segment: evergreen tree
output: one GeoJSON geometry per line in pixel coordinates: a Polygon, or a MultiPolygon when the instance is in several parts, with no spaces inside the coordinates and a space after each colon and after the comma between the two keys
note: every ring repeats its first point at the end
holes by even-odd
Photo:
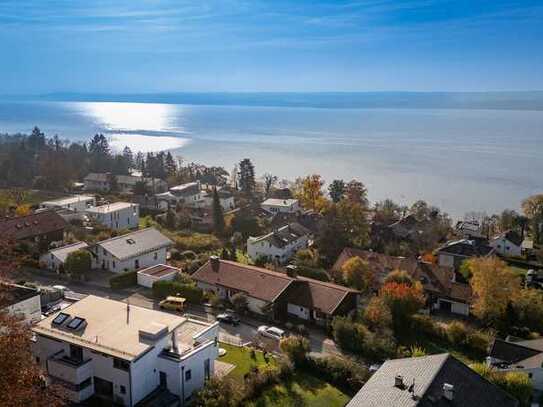
{"type": "Polygon", "coordinates": [[[218,193],[216,186],[213,190],[213,200],[212,207],[213,215],[214,229],[217,235],[221,235],[224,233],[225,225],[224,218],[223,209],[221,205],[218,193]]]}
{"type": "Polygon", "coordinates": [[[108,172],[110,169],[110,162],[111,154],[109,144],[106,138],[103,134],[96,134],[91,141],[89,145],[90,161],[90,170],[94,172],[108,172]]]}
{"type": "Polygon", "coordinates": [[[255,170],[253,165],[250,159],[246,158],[239,162],[239,179],[238,181],[240,190],[246,194],[250,195],[254,193],[256,184],[255,179],[255,170]]]}
{"type": "Polygon", "coordinates": [[[135,164],[134,161],[134,159],[132,151],[128,146],[125,146],[123,150],[123,151],[122,155],[125,161],[128,168],[133,168],[135,164]]]}
{"type": "Polygon", "coordinates": [[[177,165],[171,153],[171,152],[168,151],[165,158],[165,171],[167,176],[170,177],[175,176],[177,172],[177,165]]]}
{"type": "Polygon", "coordinates": [[[328,188],[329,192],[329,194],[333,202],[336,203],[340,201],[343,197],[345,193],[345,183],[342,179],[337,179],[332,181],[328,188]]]}

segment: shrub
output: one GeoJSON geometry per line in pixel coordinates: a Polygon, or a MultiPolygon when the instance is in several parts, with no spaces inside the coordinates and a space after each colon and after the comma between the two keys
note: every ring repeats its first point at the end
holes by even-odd
{"type": "Polygon", "coordinates": [[[445,338],[446,333],[442,326],[435,323],[432,318],[426,315],[420,315],[416,314],[411,317],[413,331],[417,333],[420,336],[425,336],[429,338],[440,339],[445,338]]]}
{"type": "Polygon", "coordinates": [[[178,282],[182,284],[187,284],[189,285],[194,284],[194,280],[186,273],[179,273],[175,275],[174,280],[174,281],[178,282]]]}
{"type": "Polygon", "coordinates": [[[179,296],[185,298],[187,302],[196,304],[201,303],[203,296],[203,291],[199,288],[194,285],[184,284],[174,281],[156,281],[153,285],[153,296],[158,299],[162,299],[168,296],[179,296]]]}
{"type": "Polygon", "coordinates": [[[392,327],[392,316],[390,310],[381,298],[377,297],[373,297],[365,308],[363,316],[364,321],[370,329],[375,330],[379,330],[392,327]]]}
{"type": "Polygon", "coordinates": [[[187,236],[181,235],[176,235],[175,240],[176,248],[181,251],[185,251],[189,250],[197,253],[205,251],[211,251],[219,249],[221,247],[221,243],[215,236],[210,234],[195,233],[187,236]]]}
{"type": "Polygon", "coordinates": [[[307,359],[307,354],[310,350],[309,340],[300,336],[290,336],[292,337],[285,338],[280,341],[280,347],[281,351],[285,353],[291,362],[297,367],[304,365],[307,359]]]}
{"type": "Polygon", "coordinates": [[[348,358],[332,356],[326,357],[309,357],[307,361],[307,368],[310,373],[325,380],[338,387],[343,389],[352,394],[356,393],[364,384],[367,380],[369,376],[368,370],[360,364],[348,358]]]}
{"type": "Polygon", "coordinates": [[[485,333],[478,331],[473,331],[467,335],[466,341],[466,345],[470,350],[479,355],[483,356],[487,355],[487,354],[491,339],[489,335],[485,333]]]}
{"type": "Polygon", "coordinates": [[[214,378],[208,381],[202,389],[195,393],[193,401],[193,405],[196,407],[237,407],[241,402],[243,395],[242,390],[237,382],[232,379],[226,377],[220,379],[214,378]]]}
{"type": "Polygon", "coordinates": [[[230,299],[231,302],[233,307],[238,313],[242,313],[246,311],[248,307],[248,300],[246,295],[242,293],[237,293],[233,295],[232,295],[230,299]]]}
{"type": "Polygon", "coordinates": [[[120,289],[129,287],[133,286],[137,284],[137,271],[130,271],[128,272],[121,273],[110,278],[109,281],[110,287],[116,289],[120,289]]]}
{"type": "Polygon", "coordinates": [[[66,259],[64,266],[66,272],[69,273],[72,278],[82,279],[86,278],[91,269],[92,263],[91,255],[88,251],[84,250],[76,250],[76,251],[69,253],[66,259]]]}
{"type": "Polygon", "coordinates": [[[450,343],[454,345],[461,346],[465,344],[468,333],[466,326],[462,322],[458,321],[453,321],[448,324],[446,330],[447,339],[450,343]]]}
{"type": "Polygon", "coordinates": [[[426,350],[422,347],[414,345],[409,348],[408,352],[407,352],[410,357],[419,357],[426,356],[427,354],[426,350]]]}
{"type": "Polygon", "coordinates": [[[336,343],[343,349],[356,354],[362,354],[364,350],[364,340],[369,333],[368,329],[362,324],[352,322],[348,319],[343,317],[335,317],[332,323],[333,336],[336,343]]]}
{"type": "Polygon", "coordinates": [[[528,406],[533,390],[533,386],[528,374],[519,371],[507,372],[502,372],[483,363],[478,363],[471,365],[471,368],[490,382],[500,387],[507,392],[520,401],[522,406],[528,406]]]}
{"type": "Polygon", "coordinates": [[[413,284],[413,280],[409,274],[405,271],[401,270],[394,270],[387,275],[384,281],[384,284],[392,283],[393,282],[399,284],[404,284],[410,286],[414,285],[413,284]]]}
{"type": "Polygon", "coordinates": [[[296,271],[299,275],[310,278],[326,282],[330,281],[330,277],[329,275],[324,269],[318,268],[300,267],[298,266],[296,271]]]}

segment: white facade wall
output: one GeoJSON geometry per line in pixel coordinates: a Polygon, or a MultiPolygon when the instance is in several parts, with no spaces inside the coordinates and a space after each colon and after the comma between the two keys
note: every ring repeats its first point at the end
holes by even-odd
{"type": "Polygon", "coordinates": [[[133,257],[122,261],[118,259],[98,245],[93,249],[97,257],[93,257],[93,267],[107,270],[115,273],[119,273],[127,271],[132,271],[141,269],[160,264],[166,264],[167,247],[133,257]],[[138,267],[136,267],[136,260],[138,263],[138,267]]]}
{"type": "Polygon", "coordinates": [[[450,303],[451,305],[451,313],[455,313],[456,314],[465,316],[469,316],[470,312],[470,309],[469,304],[467,304],[450,300],[448,300],[438,299],[437,304],[437,308],[441,310],[443,302],[444,303],[450,303]]]}
{"type": "Polygon", "coordinates": [[[261,206],[263,209],[269,212],[274,214],[279,213],[295,213],[301,210],[300,207],[298,200],[290,205],[280,205],[266,204],[262,203],[261,206]]]}
{"type": "MultiPolygon", "coordinates": [[[[224,211],[228,211],[234,209],[235,207],[235,203],[234,198],[232,195],[231,197],[225,198],[219,197],[219,201],[224,211]]],[[[213,203],[213,194],[209,193],[202,202],[202,205],[199,207],[208,208],[212,207],[213,203]]]]}
{"type": "Polygon", "coordinates": [[[159,277],[149,275],[141,273],[138,273],[137,277],[137,281],[138,285],[150,288],[152,288],[154,282],[157,281],[170,281],[174,279],[177,273],[175,272],[171,272],[173,273],[169,274],[159,277]]]}
{"type": "Polygon", "coordinates": [[[309,320],[311,314],[309,309],[301,306],[288,303],[287,307],[287,311],[288,313],[297,317],[301,319],[308,320],[309,320]]]}
{"type": "Polygon", "coordinates": [[[77,201],[63,204],[62,202],[56,203],[54,201],[48,202],[43,202],[41,205],[42,208],[55,209],[62,208],[71,210],[77,212],[84,212],[90,206],[95,206],[97,200],[93,197],[87,196],[83,196],[85,197],[80,197],[77,201]]]}
{"type": "Polygon", "coordinates": [[[454,256],[447,254],[440,253],[438,256],[438,262],[439,266],[450,267],[454,267],[454,256]]]}
{"type": "Polygon", "coordinates": [[[139,205],[133,204],[132,206],[110,211],[111,212],[100,212],[88,211],[87,214],[95,221],[106,227],[116,230],[137,228],[139,224],[139,205]]]}
{"type": "Polygon", "coordinates": [[[491,240],[492,241],[488,244],[495,249],[497,253],[503,256],[510,257],[516,257],[521,256],[522,252],[522,247],[518,246],[506,239],[502,237],[491,240]]]}
{"type": "Polygon", "coordinates": [[[264,257],[269,259],[272,261],[276,260],[280,263],[285,263],[299,250],[308,248],[309,242],[309,236],[303,236],[295,241],[281,248],[271,245],[269,241],[264,239],[256,242],[251,236],[247,241],[247,254],[252,261],[256,261],[260,257],[264,257]]]}
{"type": "Polygon", "coordinates": [[[58,258],[49,252],[48,252],[41,255],[39,260],[40,264],[44,265],[47,269],[55,271],[58,271],[60,266],[64,263],[58,258]]]}
{"type": "Polygon", "coordinates": [[[7,307],[5,309],[9,314],[15,316],[23,318],[24,321],[28,323],[35,323],[41,321],[41,303],[40,294],[36,292],[36,295],[32,297],[7,307]]]}

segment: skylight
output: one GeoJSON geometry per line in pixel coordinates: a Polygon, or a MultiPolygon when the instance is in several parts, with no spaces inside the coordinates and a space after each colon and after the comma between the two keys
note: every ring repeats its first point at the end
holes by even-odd
{"type": "Polygon", "coordinates": [[[75,317],[65,326],[69,329],[73,330],[77,330],[82,327],[82,325],[86,323],[85,318],[75,317]]]}
{"type": "Polygon", "coordinates": [[[68,319],[70,315],[65,313],[61,312],[53,319],[52,323],[55,325],[61,325],[68,319]]]}

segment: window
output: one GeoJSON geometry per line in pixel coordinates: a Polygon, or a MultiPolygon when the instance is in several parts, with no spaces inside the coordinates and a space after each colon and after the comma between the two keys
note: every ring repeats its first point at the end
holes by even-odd
{"type": "Polygon", "coordinates": [[[35,358],[37,364],[40,364],[40,358],[38,357],[35,358]]]}
{"type": "Polygon", "coordinates": [[[158,256],[157,252],[155,252],[154,255],[154,260],[157,260],[158,256]]]}
{"type": "Polygon", "coordinates": [[[140,268],[139,267],[139,261],[137,258],[134,263],[136,269],[140,268]]]}
{"type": "Polygon", "coordinates": [[[70,345],[70,358],[77,361],[81,362],[83,359],[83,350],[81,347],[71,344],[70,345]]]}
{"type": "Polygon", "coordinates": [[[129,371],[130,363],[127,361],[122,359],[114,358],[113,360],[113,364],[114,368],[126,371],[129,371]]]}
{"type": "Polygon", "coordinates": [[[103,254],[104,256],[107,255],[106,249],[104,247],[103,249],[103,254]]]}
{"type": "Polygon", "coordinates": [[[204,364],[204,374],[205,380],[209,380],[210,376],[210,359],[205,359],[204,364]]]}
{"type": "Polygon", "coordinates": [[[112,263],[112,267],[115,268],[116,266],[116,264],[114,260],[112,263]]]}
{"type": "Polygon", "coordinates": [[[120,393],[122,394],[126,394],[126,387],[124,385],[120,385],[120,393]]]}
{"type": "Polygon", "coordinates": [[[185,374],[185,381],[190,381],[191,379],[191,371],[190,369],[186,371],[185,374]]]}

